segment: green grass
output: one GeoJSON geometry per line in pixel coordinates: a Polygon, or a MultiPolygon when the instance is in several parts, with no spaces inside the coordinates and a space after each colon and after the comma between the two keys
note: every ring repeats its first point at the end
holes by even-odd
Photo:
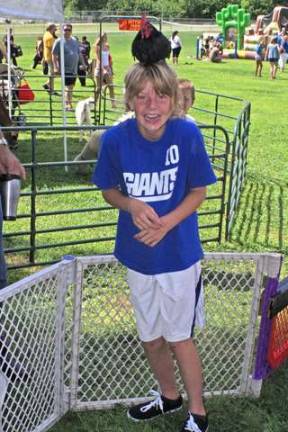
{"type": "MultiPolygon", "coordinates": [[[[248,174],[231,240],[220,245],[207,245],[206,250],[245,251],[277,251],[288,255],[287,242],[288,181],[287,120],[287,95],[288,69],[277,77],[276,81],[270,81],[268,63],[264,64],[263,78],[254,78],[254,62],[246,60],[225,60],[220,64],[212,64],[194,59],[196,34],[187,32],[181,34],[184,46],[180,59],[180,63],[176,68],[178,76],[192,80],[198,89],[239,97],[249,100],[252,105],[251,124],[248,155],[248,174]]],[[[260,398],[256,400],[248,398],[213,397],[207,401],[211,419],[211,431],[216,432],[234,432],[246,430],[250,432],[282,432],[288,429],[287,413],[288,397],[287,389],[288,371],[287,366],[282,368],[266,381],[260,398]]],[[[158,420],[145,426],[130,423],[126,418],[125,411],[120,407],[114,410],[91,413],[75,413],[67,415],[61,422],[52,429],[53,432],[100,432],[118,431],[171,432],[178,429],[183,417],[183,412],[172,418],[158,420]]],[[[113,33],[109,34],[115,73],[114,82],[121,87],[125,72],[133,60],[130,53],[130,47],[133,33],[113,33]]],[[[19,65],[26,69],[27,78],[33,74],[30,69],[36,37],[43,32],[43,25],[31,28],[24,26],[16,27],[16,40],[23,48],[24,56],[19,59],[19,65]]],[[[57,169],[57,176],[51,168],[40,179],[41,187],[78,187],[79,181],[71,170],[67,175],[62,169],[57,169]]],[[[50,137],[43,134],[37,151],[42,159],[52,157],[60,161],[63,154],[60,134],[50,137]]],[[[28,144],[29,140],[23,133],[18,153],[22,161],[29,162],[31,151],[28,144]]],[[[74,26],[78,35],[87,34],[92,43],[99,29],[97,25],[74,26]]],[[[37,101],[24,108],[39,110],[48,102],[46,93],[37,92],[37,101]]],[[[31,81],[39,90],[44,80],[39,65],[31,81]]],[[[69,145],[69,157],[75,155],[80,149],[79,141],[76,137],[69,145]]],[[[62,197],[63,207],[71,205],[73,200],[82,200],[75,194],[62,197]]],[[[90,254],[104,250],[108,246],[105,244],[101,247],[93,245],[85,247],[85,253],[90,254]]],[[[85,93],[80,94],[79,82],[76,89],[80,98],[91,95],[92,87],[85,88],[85,93]]],[[[70,249],[75,254],[84,252],[80,246],[75,246],[70,249]]],[[[89,185],[89,175],[81,179],[81,186],[89,185]]],[[[39,222],[42,226],[56,222],[47,218],[39,222]]],[[[196,106],[203,107],[203,98],[199,95],[196,101],[196,106]]],[[[29,205],[23,199],[23,210],[29,211],[29,205]]],[[[287,275],[288,265],[284,263],[282,275],[287,275]]],[[[49,198],[51,207],[58,205],[57,198],[55,202],[49,198]]],[[[103,213],[103,220],[109,218],[112,213],[103,213]]],[[[80,235],[71,233],[71,237],[77,239],[80,235]]],[[[15,239],[15,245],[20,244],[23,240],[15,239]]],[[[234,107],[226,106],[226,110],[234,111],[234,107]]],[[[5,231],[12,229],[7,222],[5,231]]],[[[61,249],[54,252],[61,257],[61,249]]],[[[20,226],[26,224],[19,219],[20,226]]],[[[93,221],[93,213],[89,216],[93,221]]]]}
{"type": "MultiPolygon", "coordinates": [[[[213,432],[242,432],[243,430],[251,432],[283,432],[287,430],[287,405],[288,401],[287,390],[287,383],[288,373],[287,369],[282,368],[265,382],[260,399],[244,398],[214,397],[205,401],[210,414],[210,426],[209,430],[213,432]]],[[[107,411],[76,413],[70,413],[63,418],[56,426],[51,429],[54,432],[115,432],[174,432],[180,429],[181,423],[185,415],[185,411],[180,412],[175,415],[162,418],[146,424],[138,424],[127,420],[125,409],[120,407],[115,409],[107,411]]]]}

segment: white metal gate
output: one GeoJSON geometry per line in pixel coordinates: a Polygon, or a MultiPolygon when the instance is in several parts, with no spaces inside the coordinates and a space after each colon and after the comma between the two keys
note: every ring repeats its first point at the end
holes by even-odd
{"type": "MultiPolygon", "coordinates": [[[[0,292],[0,415],[2,419],[2,432],[35,432],[46,431],[70,409],[79,410],[107,408],[120,403],[128,405],[144,398],[155,384],[138,339],[126,281],[125,268],[111,256],[92,256],[63,261],[18,282],[0,292]]],[[[207,324],[204,330],[196,332],[195,337],[204,366],[205,396],[216,394],[259,395],[262,382],[253,380],[254,356],[259,324],[258,309],[265,276],[277,278],[282,256],[275,254],[206,253],[202,266],[205,291],[206,315],[207,324]]]]}

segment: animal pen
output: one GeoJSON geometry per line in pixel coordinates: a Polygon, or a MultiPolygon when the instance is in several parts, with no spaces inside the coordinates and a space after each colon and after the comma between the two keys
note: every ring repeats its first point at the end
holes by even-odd
{"type": "MultiPolygon", "coordinates": [[[[137,334],[126,281],[125,270],[113,256],[72,257],[38,272],[2,290],[0,294],[1,307],[0,314],[1,331],[0,336],[1,345],[0,404],[1,432],[40,432],[49,430],[69,410],[107,409],[120,404],[128,405],[141,401],[155,383],[143,354],[137,334]]],[[[201,331],[196,329],[195,339],[204,365],[205,395],[260,395],[262,380],[259,371],[260,365],[255,360],[260,319],[258,314],[261,296],[272,283],[277,282],[282,256],[275,254],[206,253],[203,264],[207,326],[201,331]]]]}
{"type": "MultiPolygon", "coordinates": [[[[118,110],[111,110],[107,94],[103,93],[103,110],[101,114],[101,123],[95,126],[73,126],[71,117],[68,125],[64,127],[58,123],[49,126],[50,113],[47,118],[48,125],[38,124],[34,113],[34,119],[30,117],[29,124],[19,128],[19,144],[26,152],[27,184],[21,195],[17,221],[13,224],[6,223],[4,239],[6,257],[10,269],[51,264],[59,260],[61,256],[71,252],[71,247],[77,247],[77,254],[86,255],[112,253],[113,249],[117,219],[117,211],[104,202],[99,191],[90,182],[90,175],[85,178],[77,173],[77,167],[86,167],[90,171],[96,160],[78,161],[72,160],[84,144],[78,140],[82,130],[87,134],[91,131],[102,130],[112,124],[124,111],[122,87],[116,88],[118,110]],[[54,155],[53,150],[62,146],[61,142],[64,131],[67,137],[68,161],[59,160],[59,155],[54,155]],[[50,180],[53,171],[53,185],[49,185],[50,180]],[[64,172],[64,166],[68,167],[68,173],[64,172]]],[[[218,179],[217,184],[210,187],[208,197],[199,213],[201,239],[203,243],[212,242],[220,243],[223,238],[229,239],[236,219],[236,214],[246,177],[248,144],[250,121],[250,103],[242,99],[198,90],[196,94],[196,102],[191,112],[202,131],[209,156],[218,179]]],[[[32,103],[23,107],[24,112],[31,112],[32,103]]],[[[52,100],[53,109],[57,110],[57,101],[52,100]]]]}
{"type": "MultiPolygon", "coordinates": [[[[0,292],[0,432],[46,432],[70,410],[78,411],[111,408],[119,404],[130,405],[141,401],[156,384],[145,360],[136,330],[124,268],[112,255],[103,253],[112,251],[115,236],[116,212],[101,201],[92,205],[100,192],[93,187],[78,183],[75,187],[63,188],[60,180],[58,186],[50,188],[45,182],[45,170],[53,170],[57,173],[67,166],[70,172],[80,163],[73,161],[74,154],[70,149],[79,139],[79,131],[106,127],[112,124],[123,111],[109,111],[104,90],[101,117],[95,117],[96,127],[79,128],[71,125],[76,120],[70,116],[64,128],[61,123],[61,104],[49,96],[49,109],[37,113],[37,119],[32,117],[35,105],[22,108],[30,124],[17,129],[21,132],[20,144],[28,144],[31,152],[30,162],[25,164],[29,175],[29,185],[22,194],[16,229],[5,227],[5,250],[10,269],[54,264],[11,285],[0,292]],[[52,145],[60,144],[65,132],[68,140],[68,160],[54,160],[51,151],[41,153],[49,135],[52,145]],[[90,244],[98,255],[70,257],[56,263],[61,255],[70,252],[72,247],[86,254],[90,244]],[[61,197],[69,195],[79,197],[73,209],[63,207],[61,197]],[[50,259],[42,258],[42,250],[51,250],[50,259]],[[71,241],[70,234],[76,231],[79,235],[77,240],[71,241]],[[79,216],[84,217],[84,222],[79,225],[79,216]],[[37,124],[40,115],[42,125],[37,124]]],[[[266,363],[265,351],[261,357],[261,341],[258,334],[266,311],[259,315],[260,299],[277,282],[282,256],[275,254],[207,253],[202,264],[206,306],[206,326],[204,330],[196,330],[195,337],[204,365],[205,395],[259,396],[266,363]]],[[[196,104],[191,111],[201,128],[210,157],[218,178],[218,184],[211,190],[205,208],[199,213],[200,231],[203,242],[220,242],[223,237],[230,238],[246,176],[248,143],[250,122],[250,103],[241,99],[198,90],[196,104]]],[[[94,160],[81,162],[90,167],[94,160]]]]}

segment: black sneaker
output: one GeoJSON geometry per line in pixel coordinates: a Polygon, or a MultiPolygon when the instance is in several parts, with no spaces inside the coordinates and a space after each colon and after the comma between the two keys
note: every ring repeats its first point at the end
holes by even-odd
{"type": "Polygon", "coordinates": [[[154,400],[137,405],[129,409],[127,413],[128,417],[135,421],[142,421],[149,420],[155,418],[160,415],[172,413],[181,409],[182,405],[182,399],[181,395],[175,400],[168,399],[152,389],[151,394],[157,397],[154,400]]]}
{"type": "Polygon", "coordinates": [[[208,415],[204,416],[193,414],[190,412],[188,412],[188,415],[180,431],[181,432],[207,432],[208,430],[208,415]]]}

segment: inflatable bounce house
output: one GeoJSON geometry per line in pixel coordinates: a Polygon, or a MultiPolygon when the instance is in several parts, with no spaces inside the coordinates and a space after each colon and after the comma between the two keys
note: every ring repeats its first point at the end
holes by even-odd
{"type": "Polygon", "coordinates": [[[239,58],[254,59],[255,57],[256,47],[260,39],[265,37],[267,42],[268,43],[271,36],[279,33],[283,28],[288,30],[288,7],[280,6],[275,7],[271,13],[265,16],[261,15],[257,17],[255,26],[247,28],[251,22],[250,12],[249,14],[242,8],[235,4],[229,4],[229,5],[216,14],[216,23],[220,26],[223,37],[223,57],[228,58],[239,58]]]}
{"type": "Polygon", "coordinates": [[[223,36],[223,44],[224,48],[223,53],[223,57],[238,58],[238,53],[243,47],[245,31],[247,26],[250,25],[251,20],[250,13],[246,13],[244,9],[235,4],[230,4],[219,12],[216,13],[216,22],[221,28],[221,32],[223,36]]]}
{"type": "MultiPolygon", "coordinates": [[[[266,15],[259,15],[256,20],[255,27],[248,29],[248,33],[244,35],[243,58],[255,58],[255,54],[256,46],[261,38],[265,38],[267,44],[271,36],[280,33],[283,29],[288,30],[288,7],[276,6],[270,14],[266,15]]],[[[241,57],[241,53],[242,52],[238,53],[238,57],[241,57]]]]}

